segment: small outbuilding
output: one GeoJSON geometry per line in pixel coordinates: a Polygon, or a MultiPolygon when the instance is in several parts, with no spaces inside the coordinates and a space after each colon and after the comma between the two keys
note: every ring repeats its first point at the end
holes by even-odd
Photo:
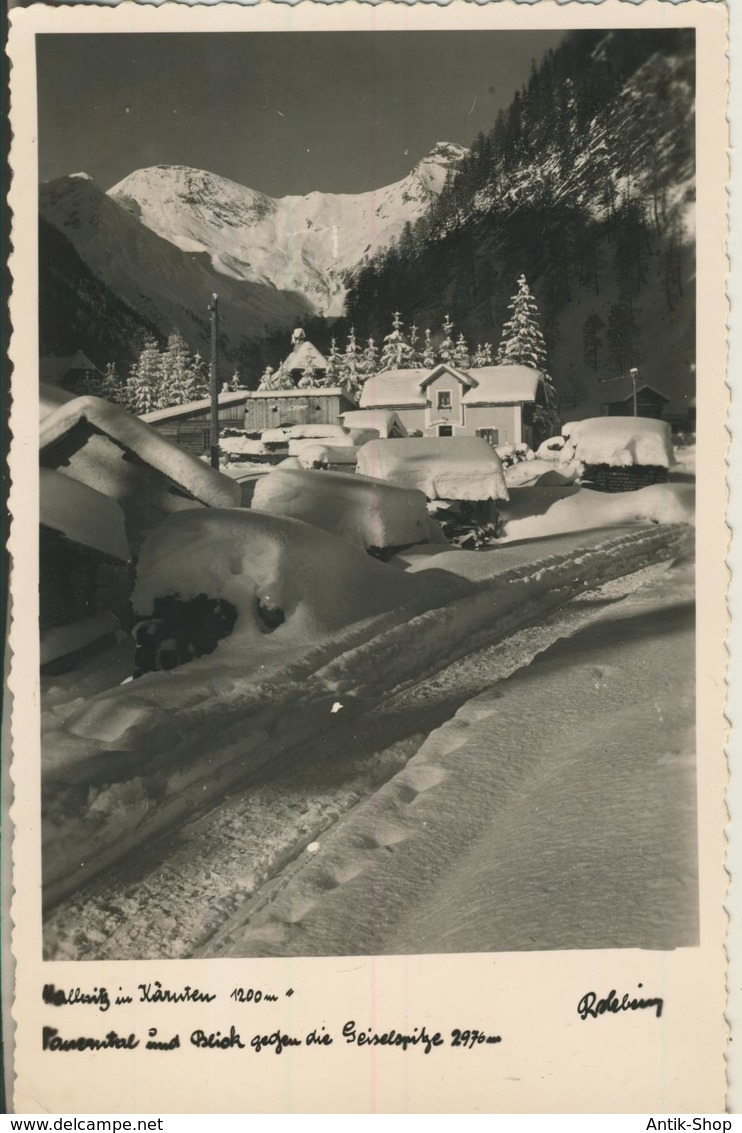
{"type": "Polygon", "coordinates": [[[370,441],[359,450],[357,468],[359,474],[390,482],[404,488],[421,490],[430,501],[449,500],[476,502],[507,500],[508,496],[502,463],[493,448],[482,439],[471,437],[446,438],[410,438],[370,441]]]}
{"type": "MultiPolygon", "coordinates": [[[[634,415],[634,395],[632,382],[630,376],[618,380],[609,386],[612,398],[601,403],[601,412],[608,416],[625,416],[634,415]]],[[[664,411],[671,399],[653,386],[646,384],[641,384],[636,391],[636,415],[644,418],[661,419],[664,411]]]]}

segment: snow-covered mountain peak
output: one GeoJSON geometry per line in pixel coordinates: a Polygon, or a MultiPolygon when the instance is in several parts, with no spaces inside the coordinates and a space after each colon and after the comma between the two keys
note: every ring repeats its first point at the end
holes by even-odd
{"type": "Polygon", "coordinates": [[[467,151],[465,147],[456,143],[438,142],[431,150],[416,166],[413,172],[420,180],[427,190],[437,195],[442,189],[449,172],[455,169],[467,151]]]}
{"type": "Polygon", "coordinates": [[[337,314],[341,313],[347,275],[364,259],[400,236],[405,224],[420,218],[443,188],[448,171],[458,163],[466,150],[457,144],[439,142],[404,179],[389,186],[359,194],[337,194],[315,191],[302,196],[272,197],[205,170],[178,165],[159,165],[136,170],[108,191],[108,196],[153,231],[187,253],[207,253],[216,271],[236,279],[257,282],[306,295],[318,313],[337,314]]]}

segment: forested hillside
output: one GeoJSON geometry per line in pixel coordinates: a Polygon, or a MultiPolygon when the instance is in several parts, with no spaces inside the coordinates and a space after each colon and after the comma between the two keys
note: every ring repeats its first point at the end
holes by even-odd
{"type": "Polygon", "coordinates": [[[598,381],[620,375],[636,364],[644,380],[666,391],[680,410],[692,391],[694,352],[694,31],[687,29],[618,32],[575,32],[533,69],[528,84],[498,118],[489,134],[480,134],[428,214],[405,229],[398,243],[357,271],[348,293],[346,315],[360,337],[384,337],[393,310],[399,309],[405,321],[436,332],[448,313],[473,350],[479,341],[497,346],[516,278],[524,271],[540,308],[553,375],[564,407],[588,407],[611,395],[598,381]]]}

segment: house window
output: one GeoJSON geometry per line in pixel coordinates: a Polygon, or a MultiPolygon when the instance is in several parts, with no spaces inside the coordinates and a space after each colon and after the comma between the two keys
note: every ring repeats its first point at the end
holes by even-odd
{"type": "Polygon", "coordinates": [[[493,447],[499,443],[499,430],[492,428],[482,428],[476,430],[476,436],[486,440],[493,447]]]}
{"type": "Polygon", "coordinates": [[[451,390],[439,390],[437,393],[437,410],[450,410],[452,406],[451,395],[451,390]]]}
{"type": "Polygon", "coordinates": [[[211,432],[210,428],[204,428],[202,434],[202,447],[204,452],[206,453],[210,452],[211,444],[211,432]]]}
{"type": "Polygon", "coordinates": [[[453,437],[453,427],[450,425],[438,425],[438,437],[453,437]]]}

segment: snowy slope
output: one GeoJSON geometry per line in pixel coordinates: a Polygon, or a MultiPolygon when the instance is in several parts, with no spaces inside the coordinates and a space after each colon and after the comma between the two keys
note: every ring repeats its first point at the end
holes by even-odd
{"type": "MultiPolygon", "coordinates": [[[[267,326],[290,325],[299,315],[311,313],[310,303],[298,294],[284,292],[275,286],[244,279],[231,279],[215,271],[208,256],[182,250],[144,225],[88,177],[74,175],[40,185],[39,204],[41,217],[67,238],[88,269],[130,307],[146,316],[164,337],[177,326],[192,348],[208,351],[208,306],[212,293],[218,290],[225,331],[230,338],[262,334],[267,326]]],[[[95,310],[87,318],[96,318],[95,310]]]]}
{"type": "Polygon", "coordinates": [[[405,224],[422,216],[443,187],[447,173],[465,153],[463,146],[439,142],[403,180],[362,194],[331,194],[313,191],[307,195],[273,198],[207,171],[181,166],[154,166],[135,171],[109,190],[108,196],[148,228],[186,253],[206,253],[219,275],[269,285],[284,291],[299,291],[319,314],[341,315],[347,273],[400,235],[405,224]]]}

